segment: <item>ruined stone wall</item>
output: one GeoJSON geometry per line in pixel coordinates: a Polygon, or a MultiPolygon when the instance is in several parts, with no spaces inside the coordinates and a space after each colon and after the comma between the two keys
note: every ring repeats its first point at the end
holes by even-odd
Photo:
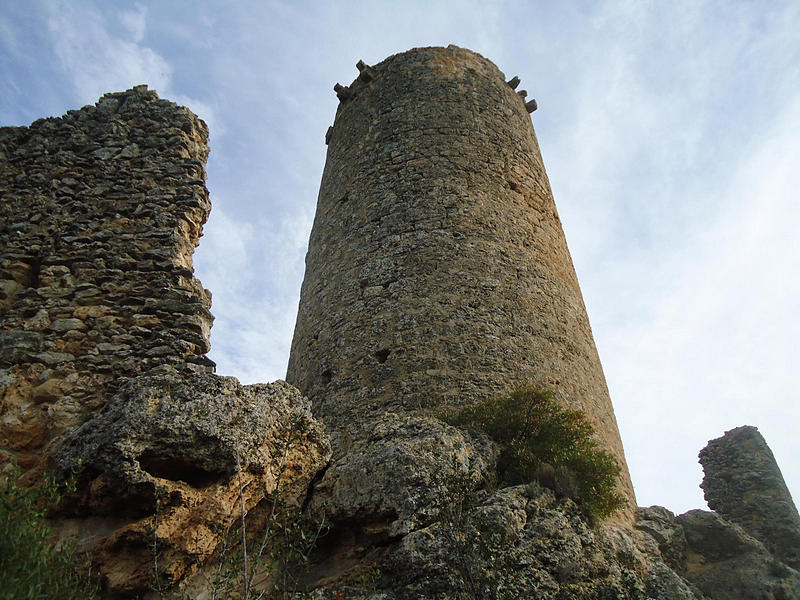
{"type": "Polygon", "coordinates": [[[800,570],[800,516],[772,452],[760,432],[754,426],[741,426],[726,432],[722,437],[711,440],[699,455],[704,472],[704,478],[701,486],[709,507],[726,519],[741,526],[746,532],[761,542],[782,561],[795,569],[800,570]]]}
{"type": "Polygon", "coordinates": [[[328,460],[328,441],[300,392],[283,382],[243,386],[233,378],[213,375],[214,363],[208,359],[211,296],[193,276],[192,255],[210,210],[204,167],[208,152],[208,127],[192,113],[139,86],[129,91],[104,95],[96,105],[35,122],[29,127],[0,128],[0,477],[16,463],[22,467],[24,482],[35,486],[43,469],[52,469],[62,480],[76,473],[75,488],[48,517],[55,535],[76,541],[79,551],[88,553],[106,598],[144,597],[155,579],[166,586],[202,584],[204,563],[213,557],[227,530],[246,513],[257,523],[279,491],[283,502],[299,506],[310,481],[328,460]]]}
{"type": "Polygon", "coordinates": [[[334,125],[327,135],[328,151],[309,248],[287,379],[311,397],[315,413],[334,429],[334,439],[358,438],[360,425],[389,412],[419,412],[504,394],[520,384],[534,382],[556,391],[566,405],[586,411],[601,443],[623,465],[623,491],[636,506],[616,422],[581,295],[526,104],[494,64],[475,53],[452,46],[447,48],[421,48],[393,56],[372,67],[364,67],[352,86],[336,88],[341,101],[334,125]]]}
{"type": "Polygon", "coordinates": [[[126,92],[105,95],[95,105],[67,112],[63,117],[36,120],[30,127],[0,127],[0,446],[0,457],[14,457],[24,468],[32,465],[50,440],[96,413],[105,401],[108,388],[127,377],[169,364],[183,371],[211,372],[214,364],[203,356],[209,349],[210,295],[193,276],[192,255],[210,208],[204,176],[208,133],[206,125],[188,110],[162,99],[142,85],[126,92]]]}

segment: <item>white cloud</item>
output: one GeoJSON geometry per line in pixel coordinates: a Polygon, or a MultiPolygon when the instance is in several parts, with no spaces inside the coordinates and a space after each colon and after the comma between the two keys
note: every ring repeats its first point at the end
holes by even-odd
{"type": "Polygon", "coordinates": [[[137,3],[132,10],[124,11],[119,15],[119,20],[128,31],[131,36],[133,42],[140,43],[144,38],[146,30],[147,7],[137,3]]]}
{"type": "Polygon", "coordinates": [[[218,293],[222,297],[228,296],[235,297],[249,284],[252,271],[248,246],[255,234],[252,225],[246,222],[236,221],[229,217],[224,208],[224,199],[215,197],[214,208],[204,229],[204,234],[201,240],[201,245],[195,253],[195,258],[202,257],[204,263],[203,280],[204,286],[218,293]]]}
{"type": "MultiPolygon", "coordinates": [[[[651,4],[608,1],[591,17],[592,28],[577,28],[582,42],[555,50],[568,82],[559,91],[559,106],[548,106],[546,97],[533,121],[544,128],[543,150],[603,361],[640,501],[682,510],[703,506],[697,453],[709,439],[744,423],[757,424],[779,457],[797,454],[782,422],[800,417],[793,398],[793,343],[800,333],[796,315],[800,286],[790,274],[798,272],[800,253],[795,242],[800,216],[791,196],[800,184],[792,166],[798,164],[798,47],[796,43],[797,8],[776,9],[775,13],[740,7],[720,15],[711,3],[651,4]]],[[[800,490],[800,470],[795,475],[794,460],[781,463],[790,486],[800,490]]]]}
{"type": "Polygon", "coordinates": [[[299,296],[298,282],[302,276],[302,252],[306,245],[310,222],[306,216],[289,216],[251,223],[228,213],[221,198],[216,198],[210,221],[195,256],[196,275],[213,293],[212,311],[216,317],[212,333],[212,351],[209,356],[217,362],[219,374],[236,376],[246,384],[284,378],[299,296]]]}
{"type": "Polygon", "coordinates": [[[218,137],[224,130],[211,104],[172,90],[173,68],[163,56],[143,43],[147,31],[149,11],[147,7],[137,3],[132,8],[111,17],[90,5],[55,1],[48,4],[47,24],[54,52],[82,102],[93,102],[106,92],[121,91],[142,83],[157,91],[161,96],[188,107],[205,121],[218,137]]]}
{"type": "MultiPolygon", "coordinates": [[[[648,317],[619,328],[609,338],[606,368],[622,426],[637,451],[629,456],[635,481],[643,482],[639,502],[658,502],[682,510],[702,505],[701,493],[690,494],[699,471],[693,462],[658,466],[663,480],[650,477],[653,465],[669,456],[673,461],[677,447],[687,460],[710,438],[740,424],[758,425],[776,451],[784,456],[792,454],[791,438],[781,432],[781,422],[800,420],[791,362],[800,333],[800,322],[796,317],[800,295],[800,251],[796,243],[796,231],[800,229],[800,212],[794,191],[800,188],[800,146],[793,132],[800,130],[800,94],[792,102],[775,120],[753,151],[720,190],[726,209],[700,238],[675,242],[689,245],[671,261],[665,259],[656,275],[667,283],[665,295],[642,292],[652,308],[648,317]]],[[[789,485],[800,490],[800,469],[793,460],[781,463],[789,485]]]]}
{"type": "Polygon", "coordinates": [[[129,40],[113,34],[107,20],[102,13],[85,5],[58,2],[49,5],[49,14],[47,22],[55,52],[80,97],[85,101],[93,101],[106,92],[123,90],[142,83],[147,83],[152,88],[162,90],[167,89],[171,74],[171,68],[165,59],[153,50],[138,43],[143,36],[145,14],[141,13],[136,31],[127,31],[129,40]]]}

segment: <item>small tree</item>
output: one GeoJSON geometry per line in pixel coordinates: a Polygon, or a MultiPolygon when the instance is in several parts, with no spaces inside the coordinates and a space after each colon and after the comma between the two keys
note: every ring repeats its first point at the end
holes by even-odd
{"type": "Polygon", "coordinates": [[[535,480],[574,500],[593,518],[604,518],[626,505],[626,499],[615,489],[621,470],[613,456],[599,448],[593,437],[594,429],[581,411],[564,408],[557,403],[552,392],[533,386],[527,386],[518,389],[506,397],[486,400],[445,416],[444,420],[452,425],[474,429],[484,432],[502,447],[497,469],[500,481],[504,485],[524,484],[535,480]]]}

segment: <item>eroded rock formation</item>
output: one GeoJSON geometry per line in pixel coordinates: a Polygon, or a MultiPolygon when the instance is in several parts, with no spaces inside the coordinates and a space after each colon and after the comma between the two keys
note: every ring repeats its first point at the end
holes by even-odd
{"type": "Polygon", "coordinates": [[[800,517],[775,459],[764,438],[754,426],[744,426],[727,431],[724,436],[713,440],[700,452],[700,461],[704,470],[704,478],[701,486],[709,507],[727,520],[739,525],[749,534],[761,542],[782,561],[796,569],[800,569],[800,517]]]}
{"type": "Polygon", "coordinates": [[[501,490],[490,495],[471,512],[458,519],[448,518],[406,536],[391,555],[387,563],[394,574],[399,598],[521,598],[553,599],[636,598],[693,599],[698,597],[690,584],[665,565],[655,543],[644,533],[624,527],[592,527],[576,505],[569,500],[557,500],[552,491],[535,486],[518,486],[501,490]]]}
{"type": "Polygon", "coordinates": [[[234,378],[202,375],[186,378],[177,373],[157,376],[143,376],[128,380],[108,402],[104,411],[68,435],[55,458],[63,474],[78,469],[78,493],[67,501],[66,515],[101,517],[114,531],[98,545],[99,566],[108,587],[118,592],[139,592],[153,576],[152,552],[131,552],[131,548],[148,548],[156,541],[163,568],[158,577],[167,585],[176,584],[209,559],[218,548],[229,525],[236,520],[242,501],[248,511],[278,492],[298,505],[304,499],[309,480],[326,464],[330,453],[327,439],[320,425],[312,419],[308,402],[286,382],[241,386],[234,378]]]}
{"type": "Polygon", "coordinates": [[[726,520],[716,513],[699,510],[693,510],[677,518],[686,535],[687,545],[687,560],[685,574],[708,597],[714,600],[785,600],[800,598],[800,573],[783,563],[756,539],[750,536],[739,526],[726,520]]]}

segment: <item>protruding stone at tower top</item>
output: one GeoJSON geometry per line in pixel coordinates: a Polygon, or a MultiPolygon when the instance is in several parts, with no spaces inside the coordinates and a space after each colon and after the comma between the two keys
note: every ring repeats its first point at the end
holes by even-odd
{"type": "Polygon", "coordinates": [[[327,134],[328,152],[306,263],[306,270],[287,378],[311,398],[316,412],[343,439],[358,438],[358,424],[385,412],[415,412],[502,395],[521,384],[533,382],[554,390],[566,405],[584,410],[594,424],[600,444],[614,455],[623,467],[622,487],[634,508],[635,501],[617,426],[583,302],[528,112],[534,109],[492,63],[474,52],[452,46],[445,48],[420,48],[393,56],[372,67],[361,64],[359,77],[349,86],[336,86],[340,104],[334,125],[327,134]]]}

